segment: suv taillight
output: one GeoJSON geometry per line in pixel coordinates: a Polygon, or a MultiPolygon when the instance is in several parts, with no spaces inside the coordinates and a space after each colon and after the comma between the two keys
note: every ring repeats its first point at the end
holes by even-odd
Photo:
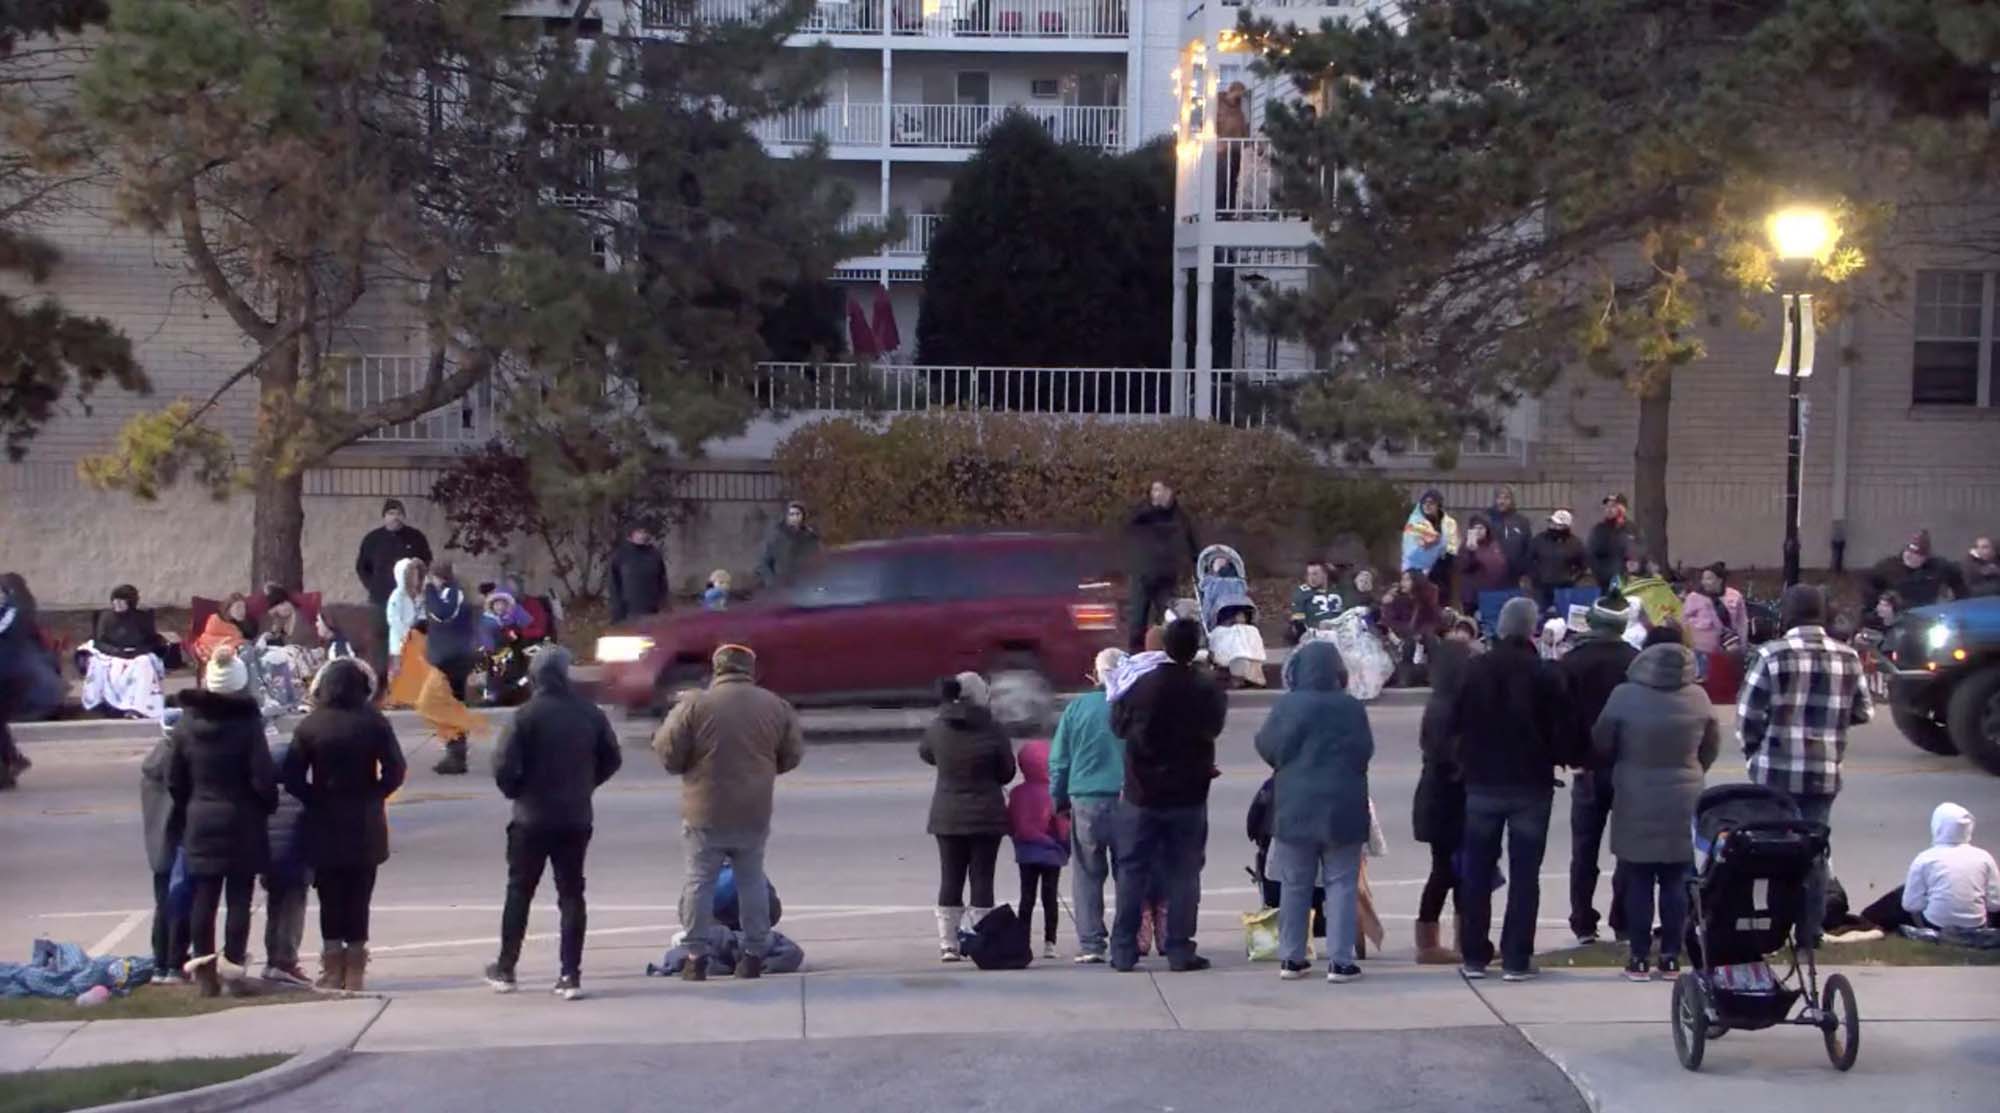
{"type": "Polygon", "coordinates": [[[1083,603],[1071,605],[1069,609],[1075,626],[1078,630],[1091,631],[1102,631],[1115,630],[1117,626],[1117,613],[1115,605],[1104,603],[1083,603]]]}

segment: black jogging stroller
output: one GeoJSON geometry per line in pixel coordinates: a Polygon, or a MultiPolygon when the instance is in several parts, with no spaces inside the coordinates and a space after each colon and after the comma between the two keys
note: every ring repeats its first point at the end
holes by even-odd
{"type": "Polygon", "coordinates": [[[1759,784],[1731,784],[1708,789],[1700,797],[1693,823],[1695,874],[1691,881],[1686,946],[1690,962],[1673,985],[1671,1006],[1675,1048],[1684,1069],[1699,1070],[1707,1043],[1734,1029],[1758,1030],[1786,1023],[1819,1028],[1832,1066],[1844,1072],[1854,1066],[1859,1046],[1859,1021],[1853,989],[1845,975],[1833,974],[1821,986],[1811,952],[1802,956],[1794,944],[1809,872],[1828,855],[1828,827],[1805,820],[1789,794],[1759,784]],[[1769,957],[1782,950],[1787,971],[1777,974],[1769,957]]]}

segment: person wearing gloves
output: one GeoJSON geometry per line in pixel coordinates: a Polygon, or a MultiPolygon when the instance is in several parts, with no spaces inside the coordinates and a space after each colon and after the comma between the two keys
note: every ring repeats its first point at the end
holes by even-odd
{"type": "Polygon", "coordinates": [[[1289,665],[1287,687],[1256,737],[1257,754],[1274,770],[1273,843],[1269,864],[1280,881],[1280,977],[1285,980],[1301,980],[1309,970],[1307,939],[1314,888],[1324,885],[1328,938],[1329,982],[1344,983],[1362,976],[1355,959],[1361,855],[1372,833],[1367,772],[1375,747],[1363,704],[1347,694],[1345,668],[1337,649],[1326,641],[1303,645],[1289,665]]]}
{"type": "Polygon", "coordinates": [[[1905,882],[1865,909],[1861,918],[1889,931],[1908,926],[1949,932],[2000,928],[2000,867],[1990,853],[1971,844],[1975,818],[1965,807],[1946,801],[1935,808],[1930,821],[1932,845],[1917,855],[1910,865],[1905,882]]]}
{"type": "Polygon", "coordinates": [[[1588,732],[1597,766],[1608,770],[1617,803],[1611,814],[1611,844],[1619,869],[1614,882],[1622,887],[1630,954],[1626,969],[1627,980],[1651,980],[1652,920],[1657,890],[1662,946],[1657,965],[1658,976],[1669,980],[1679,973],[1677,958],[1688,915],[1687,890],[1693,855],[1689,834],[1707,771],[1720,752],[1720,731],[1707,696],[1695,683],[1694,652],[1678,642],[1666,641],[1645,648],[1628,666],[1626,682],[1614,688],[1588,732]]]}
{"type": "Polygon", "coordinates": [[[1106,691],[1127,657],[1126,651],[1110,647],[1097,654],[1091,679],[1099,686],[1074,698],[1065,708],[1055,730],[1049,751],[1050,795],[1057,812],[1070,817],[1075,870],[1072,880],[1072,904],[1079,949],[1074,962],[1080,965],[1103,964],[1108,952],[1108,933],[1105,921],[1104,888],[1110,873],[1118,801],[1124,778],[1124,744],[1112,730],[1110,708],[1106,691]]]}
{"type": "Polygon", "coordinates": [[[224,972],[233,989],[244,977],[255,879],[269,861],[268,818],[279,804],[276,774],[261,710],[249,691],[249,670],[232,647],[221,648],[209,659],[204,672],[204,687],[180,693],[182,714],[174,730],[168,780],[172,800],[184,817],[183,844],[193,895],[190,915],[191,957],[187,965],[202,997],[220,996],[224,972]],[[227,971],[217,969],[216,932],[219,911],[226,903],[227,919],[222,956],[227,971]]]}
{"type": "Polygon", "coordinates": [[[1003,788],[1015,777],[1017,766],[1012,747],[989,711],[989,687],[977,673],[964,672],[941,683],[942,705],[919,746],[919,757],[937,770],[927,829],[938,843],[941,878],[936,909],[941,961],[960,962],[959,931],[976,925],[994,906],[994,876],[1000,842],[1012,829],[1003,788]],[[970,921],[964,899],[970,883],[970,921]]]}

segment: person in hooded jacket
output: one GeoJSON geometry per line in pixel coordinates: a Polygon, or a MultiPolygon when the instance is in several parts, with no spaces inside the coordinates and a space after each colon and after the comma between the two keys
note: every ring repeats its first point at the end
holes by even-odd
{"type": "Polygon", "coordinates": [[[1060,875],[1068,860],[1070,826],[1066,816],[1056,811],[1050,791],[1050,742],[1032,739],[1021,747],[1016,762],[1023,781],[1008,791],[1007,806],[1021,884],[1019,913],[1022,924],[1032,926],[1038,890],[1044,915],[1044,959],[1057,959],[1056,941],[1060,915],[1059,894],[1060,875]]]}
{"type": "Polygon", "coordinates": [[[1606,496],[1602,502],[1603,514],[1600,520],[1592,526],[1586,547],[1592,576],[1601,592],[1608,592],[1618,584],[1623,574],[1626,555],[1638,549],[1638,536],[1629,516],[1629,504],[1623,493],[1606,496]]]}
{"type": "Polygon", "coordinates": [[[1904,884],[1891,890],[1861,913],[1863,919],[1890,932],[1908,926],[1949,932],[2000,928],[2000,867],[1990,853],[1971,844],[1975,820],[1967,808],[1945,801],[1933,811],[1930,821],[1932,844],[1912,860],[1904,884]]]}
{"type": "Polygon", "coordinates": [[[558,645],[537,652],[529,670],[535,695],[512,716],[494,753],[492,770],[497,788],[513,805],[507,832],[507,886],[498,959],[484,969],[485,980],[499,993],[515,990],[517,965],[528,924],[530,906],[546,867],[553,873],[559,913],[559,975],[552,992],[564,1001],[581,999],[580,968],[587,925],[584,865],[594,826],[593,793],[621,769],[622,753],[613,727],[601,708],[573,688],[570,673],[572,654],[558,645]]]}
{"type": "Polygon", "coordinates": [[[660,613],[667,606],[668,590],[666,562],[650,531],[636,526],[614,549],[609,560],[609,597],[612,623],[619,623],[660,613]]]}
{"type": "Polygon", "coordinates": [[[462,775],[468,772],[468,746],[470,735],[485,731],[485,722],[466,707],[467,682],[478,660],[478,612],[469,602],[449,561],[440,561],[431,567],[431,580],[425,591],[421,613],[428,624],[426,655],[436,674],[427,678],[416,706],[444,743],[445,754],[433,769],[441,775],[462,775]]]}
{"type": "Polygon", "coordinates": [[[205,687],[180,693],[182,715],[175,726],[168,778],[171,797],[184,816],[183,846],[193,894],[190,916],[191,955],[188,965],[203,997],[218,996],[223,985],[215,946],[218,909],[226,903],[227,916],[222,958],[233,986],[243,977],[251,922],[251,901],[257,875],[269,863],[268,818],[279,804],[276,772],[260,707],[249,693],[249,670],[232,648],[224,647],[209,660],[204,673],[205,687]]]}
{"type": "Polygon", "coordinates": [[[172,731],[167,729],[142,763],[140,788],[142,829],[149,868],[153,876],[154,911],[151,938],[151,952],[155,967],[154,984],[177,984],[185,981],[183,969],[189,958],[189,923],[184,910],[176,908],[170,893],[174,863],[180,852],[185,816],[174,804],[168,781],[173,754],[172,731]]]}
{"type": "Polygon", "coordinates": [[[365,535],[357,552],[355,572],[368,596],[372,619],[372,664],[379,676],[388,676],[393,654],[388,647],[391,641],[387,605],[402,583],[401,563],[412,558],[426,564],[432,560],[433,554],[428,540],[420,530],[406,523],[406,508],[398,498],[385,499],[382,509],[382,524],[365,535]]]}
{"type": "Polygon", "coordinates": [[[1719,755],[1720,732],[1707,696],[1696,683],[1693,651],[1675,641],[1663,640],[1639,653],[1628,668],[1628,680],[1613,691],[1590,731],[1596,764],[1610,770],[1619,804],[1612,814],[1611,844],[1622,874],[1630,953],[1625,975],[1636,982],[1651,979],[1652,920],[1657,891],[1662,945],[1657,967],[1659,977],[1670,979],[1678,974],[1678,954],[1688,915],[1687,888],[1694,857],[1689,833],[1707,771],[1719,755]]]}
{"type": "Polygon", "coordinates": [[[1344,983],[1362,976],[1355,959],[1361,855],[1370,833],[1367,770],[1375,748],[1365,708],[1346,691],[1346,670],[1337,649],[1329,642],[1311,642],[1298,650],[1288,690],[1280,697],[1256,737],[1257,754],[1274,770],[1273,844],[1269,863],[1280,879],[1280,977],[1288,981],[1303,978],[1308,971],[1307,936],[1315,886],[1324,886],[1328,936],[1329,982],[1344,983]]]}
{"type": "Polygon", "coordinates": [[[1446,596],[1450,595],[1454,562],[1461,543],[1456,519],[1445,513],[1441,491],[1434,489],[1424,491],[1408,516],[1401,538],[1402,571],[1413,571],[1428,579],[1446,596]]]}
{"type": "Polygon", "coordinates": [[[375,678],[370,668],[357,659],[339,659],[322,668],[312,686],[313,711],[296,727],[282,768],[286,790],[305,804],[306,850],[319,900],[319,923],[322,940],[320,987],[353,991],[365,989],[372,896],[379,868],[390,856],[385,804],[406,780],[407,764],[392,725],[373,705],[375,678]]]}
{"type": "Polygon", "coordinates": [[[1507,560],[1510,586],[1532,573],[1530,549],[1535,532],[1528,518],[1518,510],[1515,492],[1511,486],[1502,485],[1495,490],[1494,501],[1487,515],[1494,538],[1502,548],[1507,560]]]}
{"type": "Polygon", "coordinates": [[[1187,570],[1192,568],[1200,552],[1194,526],[1170,484],[1157,480],[1150,487],[1148,500],[1131,515],[1126,527],[1129,558],[1127,616],[1128,650],[1135,654],[1142,651],[1146,632],[1173,600],[1175,588],[1187,570]]]}
{"type": "Polygon", "coordinates": [[[1018,772],[1013,749],[988,708],[989,688],[977,673],[965,672],[944,681],[940,688],[943,703],[919,746],[919,757],[937,770],[927,829],[938,842],[941,878],[936,911],[941,961],[954,963],[962,959],[958,938],[961,927],[975,926],[994,906],[994,876],[1000,842],[1012,828],[1003,788],[1018,772]],[[968,881],[970,890],[970,924],[966,922],[968,881]]]}
{"type": "MultiPolygon", "coordinates": [[[[1594,905],[1603,835],[1617,799],[1612,768],[1598,756],[1592,745],[1592,729],[1613,692],[1625,683],[1638,651],[1623,639],[1628,623],[1628,604],[1621,596],[1610,594],[1601,597],[1588,612],[1585,637],[1559,660],[1556,667],[1565,679],[1570,699],[1565,761],[1578,769],[1571,779],[1570,834],[1569,925],[1580,946],[1597,942],[1599,917],[1594,905]]],[[[1608,924],[1616,937],[1622,938],[1626,928],[1623,885],[1614,871],[1608,924]]]]}
{"type": "Polygon", "coordinates": [[[767,589],[789,583],[803,566],[819,551],[821,543],[818,532],[808,524],[806,507],[802,503],[792,502],[787,505],[783,519],[775,525],[766,539],[757,568],[758,586],[767,589]]]}
{"type": "Polygon", "coordinates": [[[1431,688],[1420,723],[1421,770],[1413,801],[1412,819],[1413,839],[1430,847],[1430,869],[1421,894],[1414,930],[1417,962],[1427,965],[1458,965],[1462,956],[1442,937],[1441,918],[1448,897],[1456,914],[1460,910],[1455,857],[1461,848],[1465,826],[1465,791],[1458,759],[1458,738],[1451,720],[1451,709],[1463,685],[1465,671],[1480,649],[1476,629],[1463,619],[1437,641],[1432,651],[1431,688]]]}
{"type": "Polygon", "coordinates": [[[0,790],[14,788],[20,775],[33,764],[17,747],[8,725],[14,718],[38,715],[58,706],[65,690],[54,656],[45,647],[38,624],[37,603],[24,578],[16,572],[0,573],[0,790]]]}

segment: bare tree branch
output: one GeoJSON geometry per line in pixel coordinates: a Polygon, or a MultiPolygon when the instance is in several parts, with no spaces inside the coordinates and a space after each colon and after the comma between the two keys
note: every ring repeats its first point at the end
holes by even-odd
{"type": "Polygon", "coordinates": [[[267,350],[275,346],[276,325],[260,316],[242,297],[220,267],[203,230],[199,201],[192,181],[184,184],[179,195],[178,212],[184,246],[191,262],[212,296],[223,306],[240,330],[267,350]]]}

